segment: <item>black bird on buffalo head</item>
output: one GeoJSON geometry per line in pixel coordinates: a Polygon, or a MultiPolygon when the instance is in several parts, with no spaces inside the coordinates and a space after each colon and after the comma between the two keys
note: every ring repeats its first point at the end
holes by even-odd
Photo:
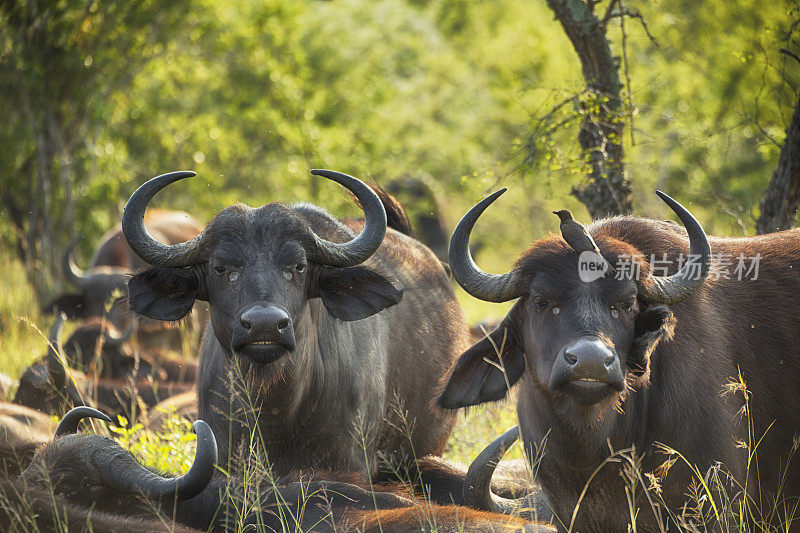
{"type": "MultiPolygon", "coordinates": [[[[560,229],[562,237],[572,249],[579,253],[587,251],[593,252],[603,259],[603,257],[594,240],[585,227],[579,222],[575,220],[572,214],[569,210],[552,211],[560,218],[560,229]]],[[[612,265],[607,261],[610,273],[614,273],[615,271],[612,265]]]]}

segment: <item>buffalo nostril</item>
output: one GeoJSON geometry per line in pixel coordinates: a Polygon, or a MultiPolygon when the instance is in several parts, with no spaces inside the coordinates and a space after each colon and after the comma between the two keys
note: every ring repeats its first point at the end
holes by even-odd
{"type": "Polygon", "coordinates": [[[613,364],[615,360],[615,356],[612,354],[611,354],[607,356],[604,362],[605,366],[608,367],[609,367],[613,364]]]}
{"type": "Polygon", "coordinates": [[[277,324],[278,331],[281,332],[286,329],[289,325],[289,321],[287,317],[278,321],[277,324]]]}
{"type": "Polygon", "coordinates": [[[240,321],[242,326],[247,330],[249,330],[252,328],[252,324],[250,321],[243,318],[240,321]]]}
{"type": "Polygon", "coordinates": [[[575,365],[577,363],[578,359],[577,357],[568,351],[565,351],[563,356],[567,363],[571,365],[575,365]]]}

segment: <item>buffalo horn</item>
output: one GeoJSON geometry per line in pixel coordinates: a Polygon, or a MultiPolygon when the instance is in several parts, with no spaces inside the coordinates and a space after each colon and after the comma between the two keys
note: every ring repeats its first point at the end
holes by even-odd
{"type": "Polygon", "coordinates": [[[133,318],[125,330],[118,336],[113,335],[108,327],[104,331],[104,344],[108,347],[117,347],[128,341],[131,337],[137,326],[137,319],[133,318]]]}
{"type": "Polygon", "coordinates": [[[387,221],[385,209],[378,195],[368,186],[359,179],[343,173],[322,169],[313,169],[311,173],[331,180],[345,187],[356,197],[364,212],[364,226],[360,234],[351,241],[341,244],[336,244],[321,238],[309,230],[310,235],[314,243],[312,249],[307,250],[310,259],[320,264],[338,267],[354,266],[363,262],[371,256],[378,248],[382,242],[386,231],[387,221]]]}
{"type": "Polygon", "coordinates": [[[66,279],[72,284],[80,288],[84,283],[86,275],[75,263],[73,253],[79,239],[80,238],[74,238],[67,246],[62,257],[62,263],[66,279]]]}
{"type": "Polygon", "coordinates": [[[678,272],[670,276],[652,276],[647,283],[639,283],[639,292],[643,299],[650,303],[667,305],[679,303],[685,299],[702,285],[709,271],[711,254],[709,241],[706,234],[700,224],[691,213],[671,197],[660,191],[656,191],[657,195],[674,211],[683,224],[687,231],[690,243],[690,260],[686,262],[678,272]]]}
{"type": "Polygon", "coordinates": [[[472,229],[479,216],[501,195],[508,189],[503,188],[482,200],[471,209],[459,222],[451,238],[449,246],[449,260],[453,276],[462,288],[476,298],[491,302],[505,302],[516,298],[525,293],[520,277],[514,270],[500,275],[486,273],[477,266],[472,257],[469,248],[469,240],[472,229]]]}
{"type": "Polygon", "coordinates": [[[107,415],[91,407],[85,406],[80,406],[72,409],[62,418],[57,427],[55,434],[55,439],[64,435],[76,433],[80,422],[85,418],[89,417],[99,419],[109,423],[113,422],[107,415]]]}
{"type": "MultiPolygon", "coordinates": [[[[499,437],[486,447],[471,464],[465,477],[462,493],[465,505],[478,509],[504,514],[518,515],[528,520],[547,522],[553,520],[553,513],[548,498],[539,490],[517,499],[504,498],[493,493],[491,486],[492,477],[497,466],[505,453],[518,438],[519,434],[518,426],[514,426],[499,437]]],[[[546,526],[535,531],[551,531],[546,526]]]]}
{"type": "Polygon", "coordinates": [[[507,450],[517,441],[519,433],[518,426],[514,426],[496,439],[483,450],[470,465],[465,478],[462,493],[465,504],[474,508],[506,514],[512,514],[520,509],[520,502],[516,500],[503,498],[494,494],[491,490],[491,481],[495,469],[507,450]]]}
{"type": "Polygon", "coordinates": [[[61,347],[61,335],[66,316],[62,311],[56,314],[54,323],[49,333],[47,361],[47,366],[50,383],[54,385],[56,389],[61,389],[64,385],[66,381],[66,372],[62,358],[60,357],[61,347]]]}
{"type": "Polygon", "coordinates": [[[129,452],[120,447],[116,447],[108,452],[110,455],[106,457],[98,457],[98,467],[106,483],[119,491],[139,493],[149,498],[159,500],[170,499],[184,500],[194,497],[204,490],[212,479],[217,461],[217,447],[215,438],[211,429],[206,422],[197,419],[191,427],[197,436],[196,454],[192,465],[187,474],[174,478],[166,478],[152,472],[138,463],[129,452]]]}
{"type": "Polygon", "coordinates": [[[180,267],[196,264],[202,261],[202,249],[201,244],[205,237],[205,230],[189,241],[183,243],[168,245],[160,242],[152,237],[147,230],[144,223],[144,217],[147,206],[155,194],[173,182],[197,175],[191,171],[177,171],[158,176],[147,181],[134,192],[128,201],[123,211],[122,224],[123,233],[131,249],[144,261],[155,266],[180,267]]]}

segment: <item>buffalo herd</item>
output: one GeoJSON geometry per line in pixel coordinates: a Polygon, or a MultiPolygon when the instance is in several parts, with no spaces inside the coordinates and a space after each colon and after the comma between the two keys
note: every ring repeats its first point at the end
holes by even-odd
{"type": "Polygon", "coordinates": [[[746,238],[710,238],[689,211],[664,193],[657,192],[681,223],[626,216],[600,219],[585,227],[562,209],[560,232],[532,243],[506,274],[487,274],[473,261],[469,238],[479,217],[506,189],[484,198],[460,220],[450,239],[447,261],[416,237],[401,204],[387,191],[337,171],[315,170],[311,173],[339,184],[354,197],[364,218],[338,219],[311,203],[227,206],[204,227],[185,212],[147,208],[160,190],[195,173],[186,171],[163,174],[142,184],[127,201],[121,224],[102,237],[85,272],[75,265],[73,240],[63,253],[64,275],[77,292],[58,296],[43,308],[55,317],[43,355],[23,372],[12,401],[0,404],[0,523],[9,531],[576,531],[800,531],[800,469],[791,462],[800,445],[800,298],[800,229],[746,238]],[[184,474],[173,478],[147,468],[109,436],[136,421],[157,429],[167,409],[188,418],[197,437],[194,461],[184,474]],[[461,409],[507,398],[513,392],[518,424],[496,439],[466,468],[441,458],[461,409]],[[468,329],[452,281],[477,300],[514,303],[504,318],[490,327],[468,329]],[[199,347],[190,350],[177,324],[189,317],[204,327],[199,347]],[[518,469],[501,459],[516,439],[522,442],[525,458],[518,469]],[[66,319],[78,321],[64,340],[66,319]],[[78,428],[91,419],[94,430],[78,428]]]}

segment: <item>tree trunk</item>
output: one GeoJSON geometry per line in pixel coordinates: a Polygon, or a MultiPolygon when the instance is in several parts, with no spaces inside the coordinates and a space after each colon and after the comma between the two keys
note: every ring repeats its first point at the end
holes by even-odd
{"type": "Polygon", "coordinates": [[[800,95],[798,97],[790,124],[787,128],[785,140],[781,150],[777,165],[760,206],[760,215],[756,225],[757,234],[761,234],[788,229],[795,225],[800,197],[800,95]]]}
{"type": "Polygon", "coordinates": [[[583,75],[587,85],[588,100],[582,100],[583,118],[579,135],[579,142],[586,161],[590,166],[587,185],[573,188],[572,194],[585,204],[593,218],[631,213],[632,205],[630,182],[624,166],[622,139],[624,120],[620,110],[622,105],[620,95],[622,86],[619,77],[619,61],[612,54],[603,23],[594,15],[592,2],[586,3],[580,0],[546,0],[549,6],[564,29],[581,61],[583,75]]]}

